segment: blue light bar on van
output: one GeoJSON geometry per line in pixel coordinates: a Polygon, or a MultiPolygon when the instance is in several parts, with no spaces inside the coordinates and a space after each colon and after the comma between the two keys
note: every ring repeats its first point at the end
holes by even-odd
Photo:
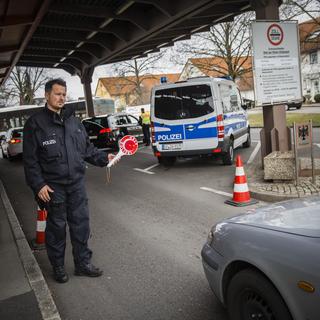
{"type": "Polygon", "coordinates": [[[228,75],[223,76],[217,78],[229,80],[233,81],[232,77],[228,75]]]}
{"type": "Polygon", "coordinates": [[[167,77],[161,77],[160,79],[161,85],[163,83],[167,83],[167,77]]]}

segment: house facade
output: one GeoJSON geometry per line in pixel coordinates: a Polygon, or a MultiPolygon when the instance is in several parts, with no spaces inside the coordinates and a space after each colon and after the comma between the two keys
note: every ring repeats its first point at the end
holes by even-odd
{"type": "Polygon", "coordinates": [[[115,102],[115,106],[117,111],[124,110],[128,106],[142,105],[150,103],[150,96],[152,88],[156,85],[160,84],[161,78],[165,77],[167,80],[167,82],[174,82],[178,80],[180,74],[159,74],[155,75],[145,75],[140,77],[141,86],[140,87],[140,94],[137,93],[136,85],[135,83],[137,82],[135,77],[111,77],[99,78],[96,89],[95,94],[96,97],[109,98],[113,99],[115,102]]]}
{"type": "MultiPolygon", "coordinates": [[[[220,77],[225,76],[229,74],[227,65],[224,59],[217,57],[211,57],[209,58],[192,58],[188,60],[181,73],[179,80],[185,80],[189,78],[205,76],[216,77],[220,77]]],[[[250,100],[254,100],[253,78],[252,69],[252,60],[250,56],[248,57],[239,57],[234,63],[237,67],[239,75],[235,80],[243,98],[250,100]]]]}
{"type": "Polygon", "coordinates": [[[306,22],[299,24],[300,46],[301,58],[301,70],[303,91],[303,95],[310,101],[314,101],[314,97],[316,94],[320,94],[320,18],[316,19],[307,21],[306,22]]]}

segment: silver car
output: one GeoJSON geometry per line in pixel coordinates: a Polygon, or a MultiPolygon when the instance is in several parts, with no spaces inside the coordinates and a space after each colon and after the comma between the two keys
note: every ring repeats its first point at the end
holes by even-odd
{"type": "Polygon", "coordinates": [[[1,143],[2,152],[4,158],[9,158],[7,159],[11,160],[15,157],[22,154],[23,152],[23,127],[15,127],[17,128],[12,128],[7,131],[5,138],[1,143]]]}
{"type": "Polygon", "coordinates": [[[282,202],[253,210],[246,214],[227,219],[214,226],[209,234],[208,239],[202,250],[202,259],[204,270],[210,286],[217,297],[227,308],[231,320],[267,319],[278,320],[320,320],[320,197],[314,197],[297,200],[282,202]]]}

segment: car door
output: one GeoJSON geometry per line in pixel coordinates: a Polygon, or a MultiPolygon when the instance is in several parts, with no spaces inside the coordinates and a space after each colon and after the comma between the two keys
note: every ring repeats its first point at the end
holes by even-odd
{"type": "Polygon", "coordinates": [[[98,140],[99,132],[102,128],[101,126],[94,122],[91,122],[90,120],[86,120],[82,122],[84,126],[89,137],[90,142],[91,142],[95,145],[93,146],[99,147],[99,143],[100,144],[98,140]]]}
{"type": "Polygon", "coordinates": [[[143,136],[142,127],[139,125],[138,120],[137,118],[131,115],[127,115],[128,125],[128,134],[133,135],[138,141],[139,142],[143,142],[143,136]]]}

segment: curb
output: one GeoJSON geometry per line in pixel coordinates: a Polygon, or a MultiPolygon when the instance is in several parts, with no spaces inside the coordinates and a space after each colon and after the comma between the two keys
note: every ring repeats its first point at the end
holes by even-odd
{"type": "Polygon", "coordinates": [[[30,285],[35,294],[43,320],[61,320],[60,315],[55,304],[50,291],[44,278],[40,268],[30,248],[14,211],[1,180],[0,181],[0,193],[9,222],[19,253],[19,256],[27,276],[30,285]]]}
{"type": "Polygon", "coordinates": [[[259,200],[267,202],[275,202],[282,201],[299,198],[299,196],[297,195],[289,195],[270,193],[264,193],[253,190],[255,189],[250,188],[250,184],[249,186],[250,192],[251,197],[252,197],[259,200]]]}

